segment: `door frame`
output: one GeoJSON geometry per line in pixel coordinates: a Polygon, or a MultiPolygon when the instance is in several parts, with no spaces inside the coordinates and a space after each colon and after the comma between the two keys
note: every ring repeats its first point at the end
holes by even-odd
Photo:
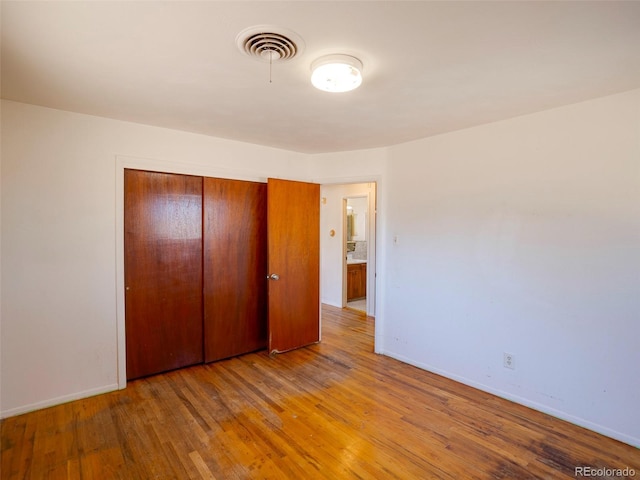
{"type": "MultiPolygon", "coordinates": [[[[342,205],[343,243],[342,247],[343,251],[342,266],[342,307],[345,308],[348,302],[347,297],[347,279],[348,275],[347,250],[347,207],[349,199],[366,198],[367,204],[367,216],[365,222],[365,228],[367,231],[367,265],[366,288],[366,313],[371,316],[375,316],[375,227],[371,228],[372,221],[375,222],[375,206],[370,193],[361,194],[347,195],[342,198],[342,205]],[[374,299],[370,302],[370,296],[374,299]]],[[[363,182],[366,183],[376,183],[374,182],[363,182]]]]}

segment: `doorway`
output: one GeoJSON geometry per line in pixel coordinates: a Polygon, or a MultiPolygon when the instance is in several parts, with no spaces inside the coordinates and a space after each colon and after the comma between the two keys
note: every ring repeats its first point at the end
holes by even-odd
{"type": "Polygon", "coordinates": [[[360,183],[330,184],[322,184],[321,192],[321,302],[340,308],[354,308],[370,316],[375,316],[375,291],[376,279],[375,270],[376,260],[375,256],[376,246],[376,183],[364,181],[360,183]],[[349,274],[354,281],[349,288],[349,274]]]}
{"type": "Polygon", "coordinates": [[[343,267],[343,302],[347,308],[367,313],[367,287],[368,241],[368,195],[362,196],[349,196],[343,199],[343,220],[344,253],[345,263],[343,267]]]}

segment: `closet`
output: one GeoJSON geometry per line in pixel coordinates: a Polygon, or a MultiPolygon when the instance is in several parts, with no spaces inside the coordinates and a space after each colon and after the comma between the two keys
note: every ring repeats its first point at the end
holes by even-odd
{"type": "Polygon", "coordinates": [[[127,358],[127,378],[131,379],[195,364],[217,360],[264,348],[267,340],[266,227],[266,184],[250,182],[125,169],[125,314],[127,358]]]}
{"type": "Polygon", "coordinates": [[[126,366],[128,380],[191,365],[223,359],[268,347],[272,354],[319,342],[319,185],[271,179],[266,183],[124,169],[124,237],[126,366]]]}

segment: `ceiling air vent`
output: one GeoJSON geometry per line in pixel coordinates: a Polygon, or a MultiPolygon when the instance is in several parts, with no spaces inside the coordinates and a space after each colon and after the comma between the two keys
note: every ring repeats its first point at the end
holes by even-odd
{"type": "Polygon", "coordinates": [[[249,56],[258,60],[268,62],[272,62],[289,60],[303,51],[304,47],[304,43],[300,37],[294,32],[278,27],[267,25],[262,25],[248,28],[239,33],[235,40],[240,51],[249,56]]]}

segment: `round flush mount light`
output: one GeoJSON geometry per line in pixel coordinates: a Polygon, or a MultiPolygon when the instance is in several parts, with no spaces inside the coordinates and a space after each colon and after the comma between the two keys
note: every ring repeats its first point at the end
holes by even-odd
{"type": "Polygon", "coordinates": [[[360,86],[362,82],[362,62],[358,59],[349,55],[337,54],[332,54],[321,57],[314,61],[311,66],[312,73],[311,78],[312,84],[317,88],[324,91],[337,93],[350,91],[360,86]]]}

